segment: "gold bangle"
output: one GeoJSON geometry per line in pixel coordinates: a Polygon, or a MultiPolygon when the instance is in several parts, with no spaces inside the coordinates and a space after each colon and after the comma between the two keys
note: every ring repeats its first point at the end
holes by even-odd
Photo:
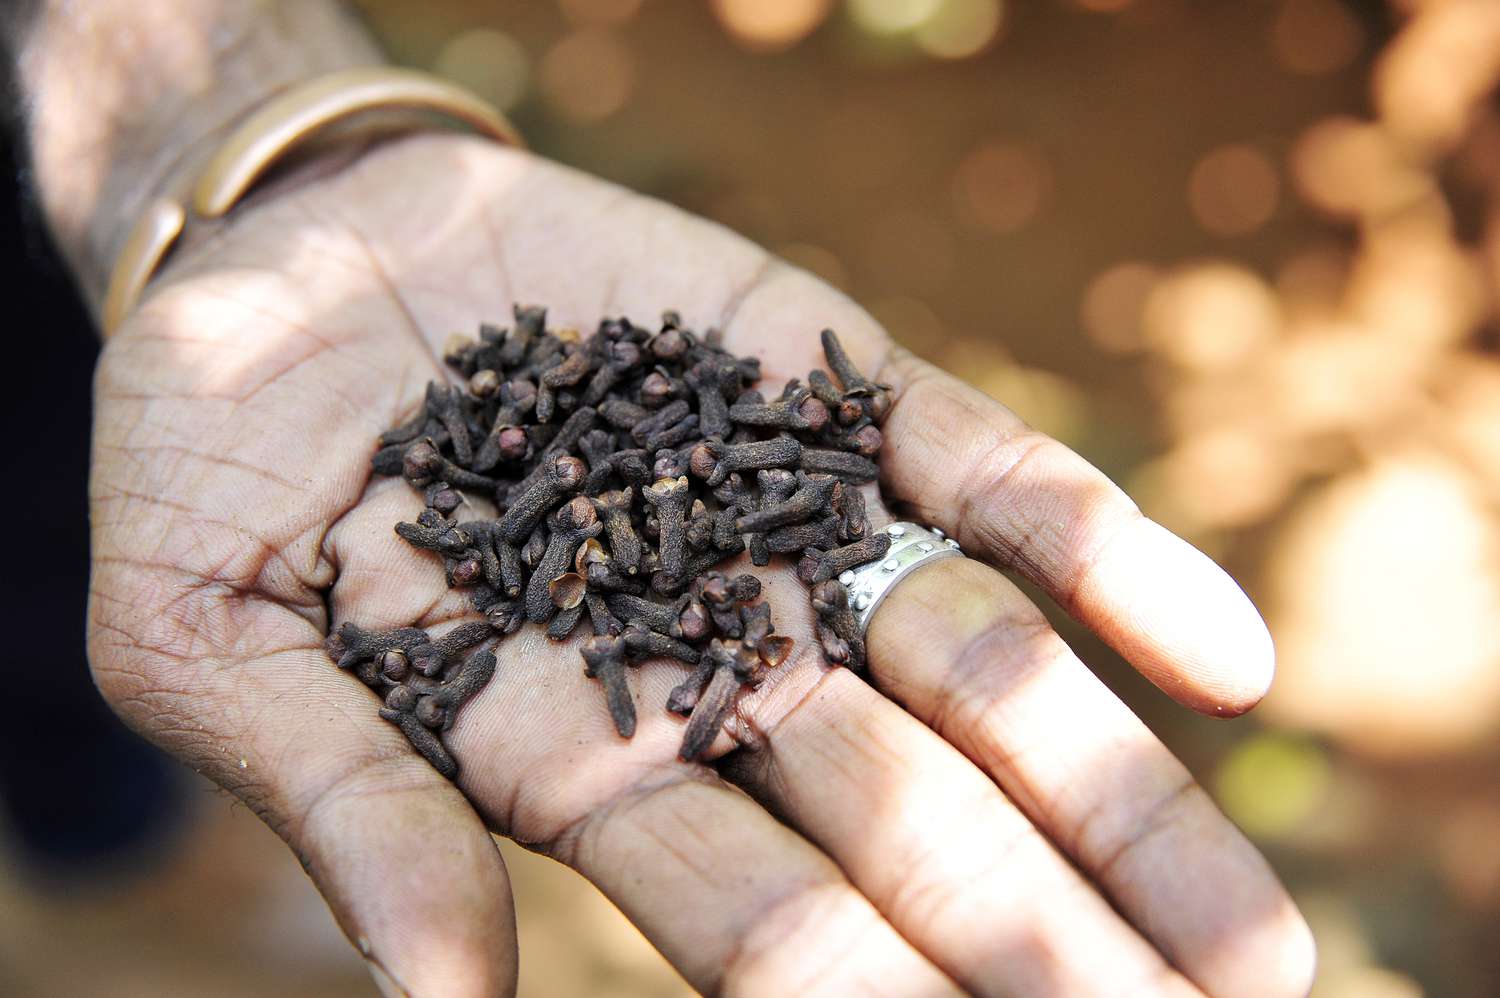
{"type": "MultiPolygon", "coordinates": [[[[525,147],[521,136],[496,108],[459,86],[426,73],[393,67],[358,67],[312,79],[270,100],[240,124],[209,160],[192,191],[192,212],[200,218],[219,218],[229,211],[267,170],[298,143],[331,124],[368,110],[399,108],[442,112],[505,144],[525,147]]],[[[135,305],[146,286],[190,220],[187,207],[166,197],[153,200],[132,228],[111,273],[101,313],[104,336],[112,334],[135,305]]]]}

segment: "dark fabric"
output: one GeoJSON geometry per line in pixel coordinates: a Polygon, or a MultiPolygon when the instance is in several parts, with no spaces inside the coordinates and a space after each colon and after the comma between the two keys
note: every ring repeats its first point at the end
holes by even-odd
{"type": "Polygon", "coordinates": [[[14,532],[0,577],[6,628],[11,636],[3,662],[7,704],[0,730],[0,821],[11,829],[23,868],[48,875],[75,873],[145,844],[168,825],[178,809],[181,777],[176,766],[117,721],[92,684],[85,657],[85,615],[88,569],[87,481],[92,372],[98,353],[97,335],[25,192],[27,184],[10,143],[0,136],[0,254],[7,316],[3,336],[8,349],[3,398],[7,473],[0,491],[0,520],[14,532]]]}

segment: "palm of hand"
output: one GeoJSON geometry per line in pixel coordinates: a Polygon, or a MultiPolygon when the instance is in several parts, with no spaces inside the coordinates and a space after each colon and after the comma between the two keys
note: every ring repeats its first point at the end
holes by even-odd
{"type": "MultiPolygon", "coordinates": [[[[140,729],[245,799],[295,848],[349,934],[394,977],[420,994],[503,991],[514,972],[514,929],[504,872],[483,825],[558,856],[599,884],[700,988],[940,993],[955,981],[971,991],[1139,983],[1191,990],[1156,950],[1204,988],[1234,992],[1269,993],[1297,987],[1306,957],[1295,915],[1256,857],[1085,673],[1042,693],[1104,718],[1116,746],[1134,753],[1127,794],[1066,786],[1071,767],[1009,760],[1026,728],[1019,679],[1053,669],[1056,637],[977,563],[946,570],[966,594],[933,614],[914,575],[906,611],[893,606],[871,633],[873,678],[921,720],[805,653],[742,701],[731,733],[751,747],[724,769],[676,761],[682,722],[660,708],[682,670],[649,662],[631,677],[641,721],[632,741],[619,740],[572,644],[554,645],[530,627],[501,644],[498,675],[445,738],[463,767],[456,792],[375,715],[371,694],[329,664],[320,647],[331,624],[430,626],[466,613],[435,560],[408,548],[390,529],[421,506],[404,482],[368,478],[372,438],[405,417],[442,366],[437,354],[448,333],[507,315],[514,300],[547,304],[553,323],[589,329],[604,314],[647,320],[676,307],[693,327],[722,326],[730,349],[760,356],[769,386],[819,364],[816,330],[834,326],[866,365],[886,362],[883,334],[848,300],[722,229],[559,168],[469,140],[426,137],[383,147],[341,173],[242,213],[224,232],[185,255],[107,349],[99,369],[94,471],[91,657],[105,695],[140,729]],[[1186,874],[1222,878],[1237,901],[1212,933],[1187,924],[1206,903],[1179,874],[1158,870],[1157,850],[1186,843],[1186,874]],[[880,628],[900,630],[900,615],[954,635],[948,662],[915,668],[880,628]],[[1099,882],[1092,892],[1035,827],[1099,882]],[[1156,948],[1109,909],[1106,893],[1156,948]],[[1267,955],[1284,962],[1264,991],[1267,955]]],[[[883,370],[924,418],[892,421],[886,485],[939,521],[946,505],[986,519],[952,447],[990,461],[985,402],[904,357],[883,370]]],[[[1183,680],[1123,624],[1109,638],[1191,699],[1233,699],[1233,682],[1183,680]]],[[[766,579],[778,629],[811,650],[804,590],[784,573],[766,579]]],[[[1047,582],[1056,567],[1001,526],[979,527],[976,547],[1047,582]]],[[[1025,483],[1052,445],[1033,441],[991,480],[1025,483]]],[[[1071,609],[1088,619],[1089,599],[1077,580],[1071,609]]]]}

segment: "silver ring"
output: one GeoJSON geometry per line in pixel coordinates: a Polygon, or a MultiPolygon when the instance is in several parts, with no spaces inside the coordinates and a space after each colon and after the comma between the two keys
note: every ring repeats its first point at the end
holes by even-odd
{"type": "Polygon", "coordinates": [[[892,540],[885,557],[861,564],[840,574],[837,579],[848,589],[850,606],[863,634],[875,611],[899,582],[918,567],[943,558],[964,556],[960,546],[940,530],[909,522],[903,521],[889,524],[883,530],[892,540]]]}

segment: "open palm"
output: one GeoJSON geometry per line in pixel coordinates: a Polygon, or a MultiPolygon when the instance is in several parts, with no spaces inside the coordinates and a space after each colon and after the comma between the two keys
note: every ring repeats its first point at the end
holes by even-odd
{"type": "Polygon", "coordinates": [[[892,347],[873,321],[845,297],[726,230],[527,155],[458,136],[421,136],[380,146],[343,170],[245,206],[223,230],[181,252],[100,360],[94,458],[91,658],[104,694],[135,726],[243,798],[292,845],[351,939],[397,983],[416,994],[488,994],[513,990],[516,959],[512,902],[491,829],[573,865],[607,893],[698,989],[772,994],[1131,993],[1295,994],[1307,989],[1312,953],[1304,925],[1263,861],[1150,733],[1082,666],[1017,588],[979,560],[949,559],[915,573],[885,603],[870,630],[870,682],[824,664],[812,650],[805,590],[785,569],[764,573],[777,624],[803,650],[742,701],[706,764],[677,761],[682,721],[661,708],[683,670],[654,661],[631,673],[641,723],[632,741],[620,739],[575,649],[527,628],[500,644],[498,673],[445,737],[462,766],[456,788],[436,774],[376,712],[376,698],[321,651],[331,625],[435,626],[469,612],[437,562],[398,540],[391,526],[422,507],[414,489],[368,474],[374,437],[416,409],[447,334],[509,315],[514,302],[547,304],[553,325],[591,329],[602,316],[627,315],[643,323],[674,307],[691,327],[722,326],[730,350],[761,357],[768,388],[819,364],[817,330],[833,326],[868,373],[896,387],[882,462],[883,494],[957,537],[970,554],[1032,578],[1182,703],[1228,715],[1251,707],[1271,679],[1271,643],[1244,595],[1206,559],[1147,520],[1097,471],[984,396],[892,347]]]}

